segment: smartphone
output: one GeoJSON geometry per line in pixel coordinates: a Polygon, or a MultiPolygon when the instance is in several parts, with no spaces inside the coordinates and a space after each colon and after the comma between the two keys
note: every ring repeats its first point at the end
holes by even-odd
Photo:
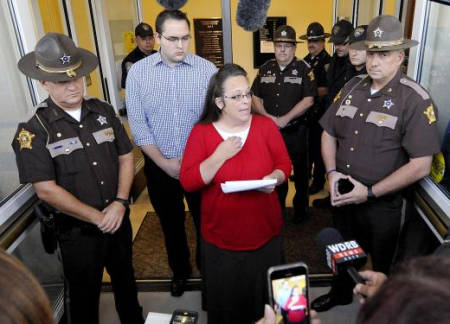
{"type": "Polygon", "coordinates": [[[174,312],[171,319],[170,324],[196,324],[198,319],[198,314],[196,311],[192,311],[176,309],[174,312]]]}
{"type": "Polygon", "coordinates": [[[347,179],[342,178],[337,181],[337,189],[338,193],[342,195],[348,193],[352,191],[354,187],[353,183],[348,179],[347,179]]]}
{"type": "Polygon", "coordinates": [[[309,297],[309,282],[308,269],[305,263],[299,263],[276,266],[269,268],[268,273],[269,296],[271,305],[282,320],[276,324],[282,323],[285,324],[292,323],[307,324],[310,322],[309,297]]]}

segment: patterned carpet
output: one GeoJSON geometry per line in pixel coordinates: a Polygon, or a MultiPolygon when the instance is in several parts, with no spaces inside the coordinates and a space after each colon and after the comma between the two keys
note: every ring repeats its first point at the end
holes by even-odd
{"type": "MultiPolygon", "coordinates": [[[[293,212],[292,209],[288,209],[282,233],[284,240],[284,248],[287,263],[303,261],[308,265],[310,274],[317,274],[330,273],[326,265],[325,252],[318,249],[316,245],[317,234],[322,228],[331,226],[331,212],[327,209],[318,209],[312,208],[310,211],[310,217],[308,221],[298,225],[293,224],[290,220],[293,212]]],[[[136,279],[140,280],[151,279],[171,279],[171,272],[167,260],[163,234],[161,228],[157,215],[153,212],[148,212],[136,236],[133,246],[133,261],[136,279]]],[[[201,276],[195,266],[194,258],[195,254],[195,231],[192,219],[188,213],[186,220],[187,235],[191,253],[191,262],[193,270],[193,278],[198,278],[201,276]]]]}

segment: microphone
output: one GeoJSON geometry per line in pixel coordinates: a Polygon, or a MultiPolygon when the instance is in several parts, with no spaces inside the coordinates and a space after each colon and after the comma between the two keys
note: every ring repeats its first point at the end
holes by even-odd
{"type": "Polygon", "coordinates": [[[266,22],[267,14],[270,4],[270,0],[240,0],[237,7],[237,13],[236,20],[237,24],[247,31],[256,31],[263,27],[266,22]]]}
{"type": "Polygon", "coordinates": [[[365,262],[367,256],[366,254],[355,240],[344,242],[341,234],[335,228],[325,228],[318,234],[317,243],[320,249],[326,251],[327,262],[328,266],[332,271],[335,276],[345,271],[349,274],[353,281],[357,284],[359,283],[364,284],[364,280],[353,266],[355,262],[362,263],[360,262],[365,262]]]}
{"type": "Polygon", "coordinates": [[[177,10],[184,6],[187,2],[187,0],[157,0],[158,4],[159,4],[163,7],[168,10],[177,10]]]}

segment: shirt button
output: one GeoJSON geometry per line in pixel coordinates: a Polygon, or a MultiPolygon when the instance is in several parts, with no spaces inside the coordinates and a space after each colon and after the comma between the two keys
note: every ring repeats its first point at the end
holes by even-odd
{"type": "Polygon", "coordinates": [[[357,131],[353,132],[357,135],[359,134],[359,131],[357,131]]]}
{"type": "Polygon", "coordinates": [[[352,147],[351,146],[350,151],[354,151],[354,148],[352,147]]]}
{"type": "Polygon", "coordinates": [[[106,199],[105,202],[108,203],[109,201],[109,199],[106,199]]]}
{"type": "Polygon", "coordinates": [[[348,164],[345,166],[348,168],[350,168],[350,165],[348,164]]]}
{"type": "Polygon", "coordinates": [[[104,185],[104,181],[100,181],[102,182],[99,184],[104,185]]]}
{"type": "Polygon", "coordinates": [[[360,116],[363,117],[365,115],[362,113],[360,113],[360,116]]]}
{"type": "Polygon", "coordinates": [[[70,149],[65,149],[65,152],[70,152],[70,149]]]}
{"type": "Polygon", "coordinates": [[[89,148],[90,144],[89,141],[88,143],[87,141],[86,146],[88,146],[89,148]]]}
{"type": "Polygon", "coordinates": [[[91,163],[95,166],[97,165],[97,162],[95,162],[91,163]]]}
{"type": "Polygon", "coordinates": [[[371,98],[370,98],[366,101],[371,102],[371,98]]]}
{"type": "Polygon", "coordinates": [[[279,96],[279,94],[276,95],[279,96]]]}
{"type": "Polygon", "coordinates": [[[80,123],[79,128],[83,128],[83,125],[81,124],[80,123]]]}

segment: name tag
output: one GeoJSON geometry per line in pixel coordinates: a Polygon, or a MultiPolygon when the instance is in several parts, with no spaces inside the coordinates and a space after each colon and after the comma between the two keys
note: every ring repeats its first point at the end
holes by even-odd
{"type": "Polygon", "coordinates": [[[296,77],[285,77],[284,79],[284,83],[299,84],[299,86],[302,82],[302,78],[296,77]]]}
{"type": "Polygon", "coordinates": [[[397,116],[394,116],[383,113],[371,111],[368,116],[366,120],[366,122],[368,122],[376,125],[379,127],[387,127],[393,130],[395,129],[398,118],[397,116]]]}
{"type": "Polygon", "coordinates": [[[113,128],[110,127],[93,133],[93,135],[98,145],[99,144],[106,142],[110,142],[114,141],[115,137],[113,128]]]}
{"type": "Polygon", "coordinates": [[[60,155],[67,155],[78,149],[82,149],[84,147],[83,146],[79,138],[80,137],[72,137],[74,138],[69,138],[49,144],[47,148],[53,158],[54,158],[60,155]]]}
{"type": "Polygon", "coordinates": [[[275,83],[276,77],[274,76],[264,76],[266,77],[261,77],[261,83],[275,83]]]}
{"type": "Polygon", "coordinates": [[[358,109],[357,107],[346,105],[341,105],[335,115],[339,117],[347,117],[353,119],[358,109]]]}

